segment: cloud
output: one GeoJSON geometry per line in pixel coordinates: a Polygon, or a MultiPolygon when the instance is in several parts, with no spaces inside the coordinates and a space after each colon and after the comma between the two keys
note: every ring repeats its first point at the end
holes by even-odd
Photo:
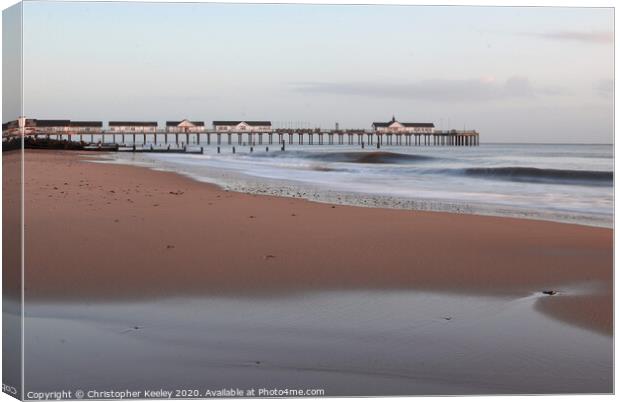
{"type": "Polygon", "coordinates": [[[514,76],[502,82],[498,81],[493,77],[486,77],[479,79],[457,80],[442,80],[438,79],[407,83],[339,82],[308,82],[292,84],[291,90],[304,93],[392,98],[429,100],[427,101],[489,101],[514,98],[532,98],[538,95],[557,95],[565,93],[557,88],[534,88],[526,77],[514,76]]]}
{"type": "Polygon", "coordinates": [[[570,41],[575,41],[591,43],[614,43],[614,36],[613,32],[603,31],[592,31],[588,32],[582,31],[554,31],[556,32],[536,33],[523,33],[520,35],[533,36],[539,38],[546,39],[570,41]]]}

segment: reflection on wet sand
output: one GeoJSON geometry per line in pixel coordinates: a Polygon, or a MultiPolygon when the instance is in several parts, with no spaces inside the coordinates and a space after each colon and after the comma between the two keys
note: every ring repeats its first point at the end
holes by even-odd
{"type": "Polygon", "coordinates": [[[293,297],[255,298],[238,297],[180,298],[149,302],[97,304],[34,304],[27,307],[26,336],[26,359],[27,389],[39,391],[61,388],[138,389],[163,386],[214,389],[222,387],[250,387],[324,388],[327,395],[359,395],[410,394],[612,392],[612,338],[547,318],[533,308],[540,294],[521,298],[469,296],[407,291],[376,292],[340,291],[299,294],[293,297]]]}

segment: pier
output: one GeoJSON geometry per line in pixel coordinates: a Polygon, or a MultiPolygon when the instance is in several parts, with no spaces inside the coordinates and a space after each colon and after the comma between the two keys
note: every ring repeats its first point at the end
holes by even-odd
{"type": "Polygon", "coordinates": [[[386,122],[372,122],[372,129],[340,129],[337,122],[335,129],[307,128],[272,128],[271,122],[263,120],[255,121],[213,121],[212,128],[206,127],[204,121],[167,121],[164,127],[159,126],[157,121],[109,121],[107,127],[100,121],[44,120],[21,117],[17,120],[3,124],[3,140],[5,144],[22,137],[26,145],[33,147],[59,146],[63,144],[68,148],[73,148],[142,152],[167,152],[194,151],[198,146],[204,153],[204,148],[213,145],[218,147],[218,153],[221,146],[250,146],[250,153],[258,146],[267,146],[276,144],[284,151],[287,145],[343,145],[379,148],[383,146],[442,147],[467,147],[479,145],[479,133],[475,130],[436,130],[433,123],[403,122],[397,121],[393,115],[391,120],[386,122]]]}
{"type": "MultiPolygon", "coordinates": [[[[85,143],[89,145],[104,144],[108,146],[117,145],[122,147],[138,145],[142,147],[154,145],[155,147],[173,145],[177,148],[185,146],[234,145],[244,145],[253,146],[278,144],[295,145],[352,145],[380,147],[385,146],[475,146],[479,145],[479,133],[474,130],[468,131],[452,130],[429,133],[384,133],[368,130],[331,130],[309,129],[276,129],[264,132],[246,131],[233,131],[221,132],[213,130],[205,130],[201,132],[184,133],[172,132],[165,130],[150,132],[95,130],[88,132],[73,132],[69,131],[53,133],[35,129],[23,135],[34,139],[61,140],[85,143]]],[[[3,135],[3,139],[19,136],[19,132],[7,135],[3,135]]]]}

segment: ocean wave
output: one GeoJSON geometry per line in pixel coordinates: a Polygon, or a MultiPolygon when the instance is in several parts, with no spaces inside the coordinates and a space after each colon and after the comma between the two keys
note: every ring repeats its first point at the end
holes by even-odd
{"type": "Polygon", "coordinates": [[[464,173],[469,176],[498,179],[517,181],[536,182],[547,182],[571,184],[576,184],[580,183],[584,184],[607,185],[611,185],[613,181],[613,171],[572,170],[524,167],[478,167],[464,169],[464,173]]]}
{"type": "Polygon", "coordinates": [[[403,164],[426,160],[437,160],[442,158],[432,156],[401,153],[385,151],[357,151],[335,152],[317,152],[292,150],[285,152],[257,153],[248,157],[257,158],[298,159],[302,159],[325,162],[342,163],[375,164],[403,164]]]}
{"type": "Polygon", "coordinates": [[[309,167],[310,170],[320,172],[349,172],[350,170],[328,166],[322,165],[313,165],[309,167]]]}
{"type": "Polygon", "coordinates": [[[313,154],[308,154],[306,158],[330,162],[356,163],[365,164],[389,164],[408,163],[425,160],[435,160],[439,158],[425,155],[419,155],[380,151],[374,151],[370,152],[328,152],[313,154]]]}

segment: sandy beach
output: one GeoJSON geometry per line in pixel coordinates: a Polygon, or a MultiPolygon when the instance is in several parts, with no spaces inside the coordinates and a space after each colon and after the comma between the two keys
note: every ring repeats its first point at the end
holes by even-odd
{"type": "MultiPolygon", "coordinates": [[[[332,205],[300,199],[231,192],[173,173],[120,164],[98,163],[102,154],[28,150],[26,154],[24,367],[28,391],[44,392],[62,389],[141,391],[146,389],[195,390],[194,396],[209,397],[209,390],[236,389],[321,391],[326,396],[589,393],[613,392],[612,291],[612,230],[552,222],[456,214],[332,205]],[[559,292],[551,297],[542,293],[545,289],[559,292]]],[[[5,316],[18,323],[18,305],[6,299],[5,316]]]]}
{"type": "Polygon", "coordinates": [[[538,299],[535,307],[547,316],[607,335],[612,332],[612,229],[508,218],[342,206],[309,202],[305,200],[233,193],[174,174],[127,166],[86,162],[98,155],[50,151],[26,151],[25,179],[26,301],[76,301],[85,302],[159,299],[183,296],[243,295],[264,296],[333,290],[413,290],[446,292],[460,294],[525,296],[547,290],[557,290],[560,294],[538,299]]]}

